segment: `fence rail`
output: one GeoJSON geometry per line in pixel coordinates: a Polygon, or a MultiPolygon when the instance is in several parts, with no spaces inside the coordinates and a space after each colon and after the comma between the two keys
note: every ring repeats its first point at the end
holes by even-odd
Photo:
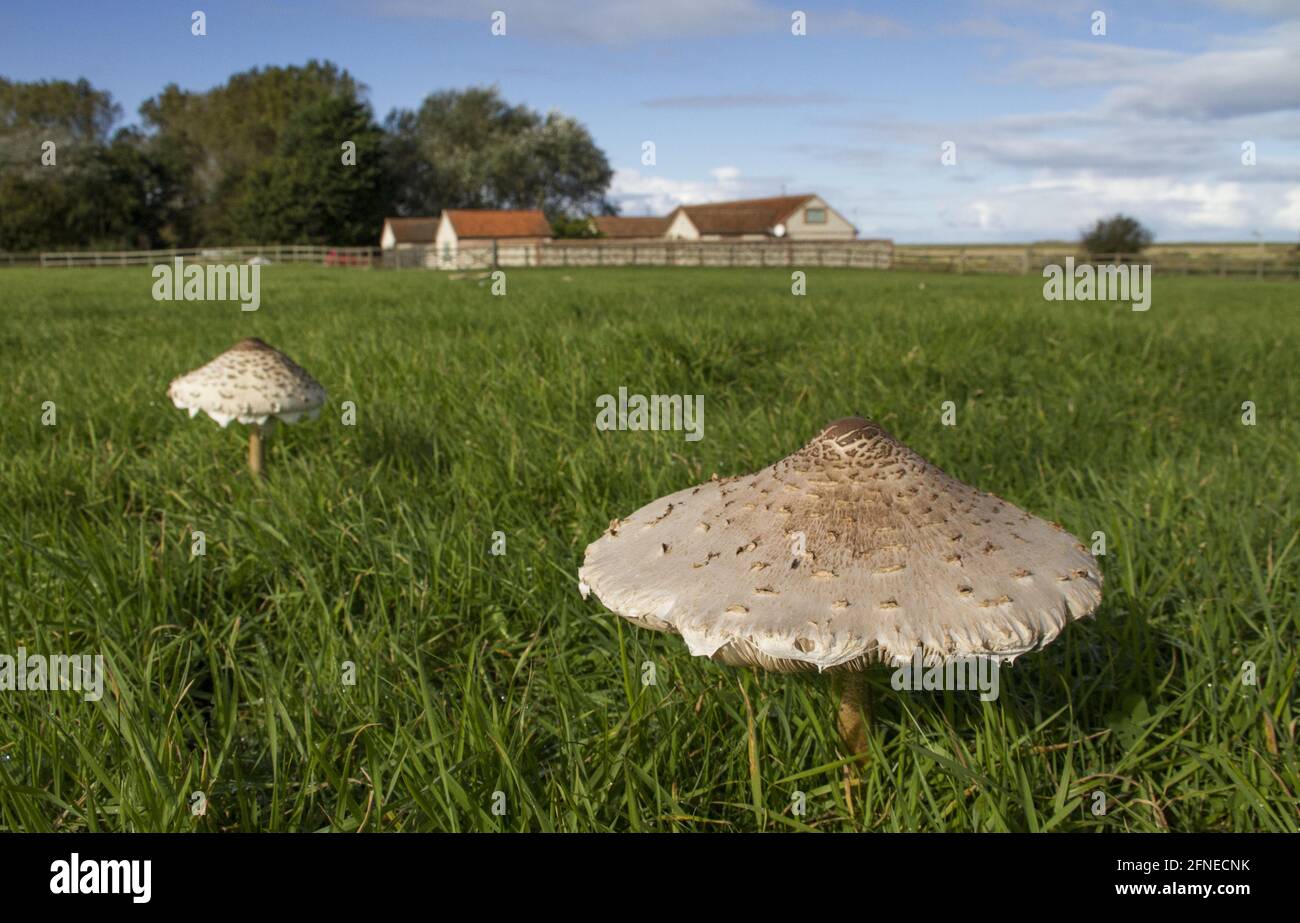
{"type": "Polygon", "coordinates": [[[1154,275],[1208,276],[1282,280],[1300,280],[1300,255],[1259,257],[1225,248],[1219,251],[1203,250],[1199,252],[1151,251],[1140,254],[1123,253],[1091,255],[1063,249],[1009,248],[994,250],[967,250],[963,248],[929,248],[900,246],[895,248],[893,268],[902,270],[965,274],[991,273],[1041,275],[1046,267],[1053,265],[1065,267],[1067,259],[1072,259],[1076,267],[1084,265],[1150,265],[1154,275]]]}
{"type": "Polygon", "coordinates": [[[748,267],[833,267],[887,269],[891,267],[894,250],[892,242],[883,240],[854,240],[847,241],[717,242],[711,241],[669,242],[648,241],[641,243],[575,241],[556,242],[541,249],[546,265],[579,267],[605,265],[748,267]]]}
{"type": "Polygon", "coordinates": [[[454,250],[430,245],[408,246],[384,251],[383,266],[396,269],[419,268],[457,270],[479,270],[501,267],[690,266],[718,267],[841,267],[887,269],[892,263],[893,243],[885,240],[748,242],[704,241],[665,241],[648,239],[643,241],[588,240],[561,240],[523,243],[507,241],[463,243],[454,250]]]}
{"type": "Polygon", "coordinates": [[[259,246],[215,247],[121,251],[45,252],[13,254],[0,252],[0,266],[37,266],[45,268],[66,268],[148,266],[172,262],[179,257],[187,263],[241,263],[260,258],[275,263],[301,263],[330,266],[371,266],[376,264],[380,252],[379,248],[305,245],[267,245],[259,246]]]}
{"type": "Polygon", "coordinates": [[[452,254],[431,245],[382,250],[378,248],[307,245],[273,245],[122,251],[0,253],[0,267],[36,266],[49,268],[149,266],[181,259],[188,263],[232,263],[260,259],[275,263],[402,269],[483,270],[497,267],[702,266],[706,267],[865,268],[964,274],[991,273],[1041,275],[1045,267],[1074,259],[1076,265],[1147,264],[1158,275],[1209,276],[1242,279],[1300,280],[1300,253],[1257,255],[1241,248],[1114,254],[1096,258],[1061,248],[978,248],[895,245],[889,240],[821,241],[671,241],[560,240],[528,243],[501,241],[461,246],[452,254]]]}

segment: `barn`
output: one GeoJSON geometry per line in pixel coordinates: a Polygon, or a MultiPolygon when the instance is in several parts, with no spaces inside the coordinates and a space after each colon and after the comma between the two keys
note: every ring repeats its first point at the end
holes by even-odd
{"type": "Polygon", "coordinates": [[[442,269],[481,268],[492,265],[495,251],[500,263],[507,265],[535,265],[538,261],[538,247],[553,236],[550,225],[541,210],[494,210],[456,209],[443,211],[439,217],[386,218],[381,234],[380,244],[387,262],[404,267],[410,266],[442,269]]]}
{"type": "Polygon", "coordinates": [[[807,194],[694,205],[680,206],[667,217],[668,227],[663,236],[673,240],[738,241],[784,239],[804,241],[851,240],[857,237],[856,228],[816,194],[807,194]]]}
{"type": "Polygon", "coordinates": [[[536,265],[539,261],[539,247],[552,238],[552,228],[541,210],[459,210],[443,210],[435,236],[437,268],[481,268],[497,262],[508,265],[536,265]]]}
{"type": "Polygon", "coordinates": [[[408,250],[413,248],[430,246],[434,241],[439,219],[428,217],[412,217],[408,218],[390,217],[385,219],[381,234],[380,246],[384,250],[408,250]]]}

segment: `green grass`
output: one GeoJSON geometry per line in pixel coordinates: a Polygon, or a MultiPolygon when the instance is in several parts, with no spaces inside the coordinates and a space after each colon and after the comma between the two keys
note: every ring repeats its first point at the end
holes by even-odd
{"type": "Polygon", "coordinates": [[[103,653],[112,676],[103,700],[89,704],[73,693],[0,692],[0,830],[1296,830],[1300,479],[1300,324],[1295,285],[1159,277],[1149,313],[1109,303],[1044,303],[1039,279],[810,269],[808,296],[791,297],[788,271],[738,270],[510,271],[506,296],[438,274],[266,268],[262,307],[152,302],[148,270],[6,270],[0,274],[0,652],[103,653]],[[753,471],[796,449],[831,418],[868,414],[950,473],[1088,537],[1106,532],[1104,603],[1096,615],[1002,674],[1001,698],[989,704],[963,693],[894,693],[879,675],[877,727],[858,785],[847,800],[827,682],[750,673],[691,658],[677,639],[635,629],[576,592],[581,553],[609,522],[656,497],[709,478],[753,471]],[[279,431],[260,487],[246,476],[244,429],[188,418],[165,398],[168,381],[252,334],[283,348],[328,387],[332,408],[318,421],[279,431]],[[597,395],[628,390],[705,395],[705,435],[595,432],[597,395]],[[206,532],[207,556],[190,556],[193,529],[206,532]],[[1258,426],[1241,425],[1242,401],[1257,403],[1258,426]],[[192,817],[186,798],[205,792],[207,815],[192,817]],[[356,402],[357,426],[340,425],[343,400],[356,402]],[[940,404],[952,400],[959,425],[940,425],[940,404]],[[57,426],[41,425],[42,402],[56,402],[57,426]],[[1239,682],[1245,660],[1257,664],[1258,685],[1239,682]],[[494,530],[508,536],[505,556],[490,554],[494,530]],[[657,665],[657,685],[640,685],[645,661],[657,665]],[[356,664],[356,685],[341,682],[344,661],[356,664]],[[1091,812],[1096,791],[1106,794],[1106,815],[1091,812]]]}

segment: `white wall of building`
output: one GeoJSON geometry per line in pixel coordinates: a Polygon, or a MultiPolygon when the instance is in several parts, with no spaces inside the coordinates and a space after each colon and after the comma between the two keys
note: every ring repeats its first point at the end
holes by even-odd
{"type": "Polygon", "coordinates": [[[852,224],[841,215],[829,207],[820,197],[814,196],[802,205],[785,220],[786,237],[793,240],[846,240],[856,238],[856,232],[852,224]],[[812,222],[808,221],[810,209],[814,218],[825,217],[825,222],[812,222]]]}
{"type": "Polygon", "coordinates": [[[678,210],[664,235],[668,239],[691,240],[700,240],[700,234],[685,212],[678,210]]]}

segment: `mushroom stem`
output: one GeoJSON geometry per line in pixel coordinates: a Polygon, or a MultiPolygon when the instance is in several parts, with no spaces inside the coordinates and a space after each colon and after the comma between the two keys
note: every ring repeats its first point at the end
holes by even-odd
{"type": "Polygon", "coordinates": [[[255,478],[260,478],[263,472],[265,452],[265,437],[270,434],[264,431],[262,425],[253,424],[249,430],[249,440],[248,459],[250,471],[255,478]]]}
{"type": "Polygon", "coordinates": [[[871,701],[869,685],[863,672],[849,671],[832,674],[832,687],[838,698],[838,727],[841,740],[850,755],[864,754],[867,749],[868,726],[871,720],[871,701]]]}

